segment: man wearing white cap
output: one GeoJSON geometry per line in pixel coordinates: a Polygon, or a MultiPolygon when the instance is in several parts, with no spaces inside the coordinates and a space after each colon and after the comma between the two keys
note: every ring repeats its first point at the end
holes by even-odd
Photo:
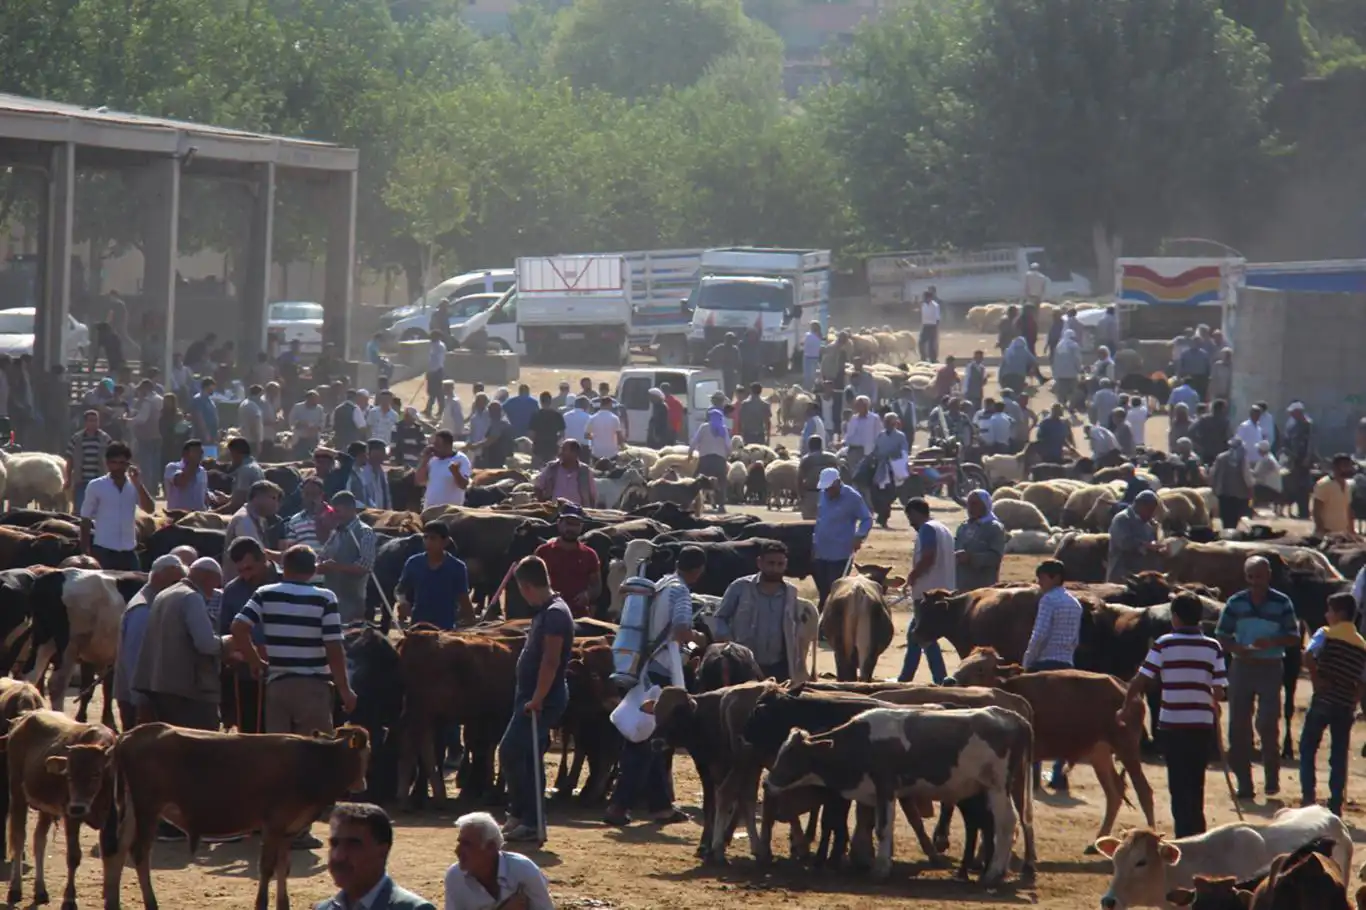
{"type": "Polygon", "coordinates": [[[817,481],[817,488],[820,493],[813,535],[813,574],[820,597],[819,608],[823,607],[834,581],[843,575],[854,554],[861,546],[871,529],[872,514],[862,496],[851,487],[843,483],[838,469],[829,467],[822,470],[817,481]]]}
{"type": "Polygon", "coordinates": [[[147,583],[130,600],[121,618],[119,645],[115,669],[115,697],[122,727],[126,730],[137,724],[140,710],[145,721],[151,718],[150,703],[146,695],[133,689],[133,678],[145,636],[151,602],[158,593],[183,579],[187,570],[180,559],[174,553],[162,555],[153,561],[147,583]]]}
{"type": "Polygon", "coordinates": [[[188,577],[173,584],[156,595],[148,612],[145,635],[133,678],[133,690],[147,695],[154,718],[158,721],[194,729],[217,730],[219,726],[220,666],[222,658],[232,650],[231,639],[216,635],[207,604],[221,582],[222,574],[218,561],[204,556],[190,566],[188,577]]]}

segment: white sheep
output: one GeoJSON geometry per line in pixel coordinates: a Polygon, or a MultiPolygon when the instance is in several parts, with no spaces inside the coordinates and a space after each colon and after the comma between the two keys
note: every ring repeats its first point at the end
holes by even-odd
{"type": "Polygon", "coordinates": [[[682,454],[671,453],[660,456],[649,471],[649,480],[658,480],[663,478],[670,469],[674,470],[679,478],[691,477],[695,475],[698,459],[689,459],[686,453],[682,454]]]}
{"type": "Polygon", "coordinates": [[[1053,481],[1045,481],[1026,484],[1020,487],[1020,499],[1036,506],[1043,514],[1050,524],[1061,524],[1063,509],[1074,488],[1070,486],[1061,485],[1053,481]]]}
{"type": "Polygon", "coordinates": [[[991,492],[993,501],[1004,500],[1022,500],[1021,489],[1011,486],[1002,486],[991,492]]]}
{"type": "Polygon", "coordinates": [[[982,466],[990,481],[994,484],[1006,484],[1026,480],[1025,461],[1023,453],[1013,455],[1007,454],[993,454],[983,455],[980,460],[982,466]]]}
{"type": "Polygon", "coordinates": [[[1037,531],[1048,532],[1050,528],[1043,514],[1032,504],[1024,501],[1007,499],[993,503],[992,510],[1008,531],[1037,531]]]}
{"type": "Polygon", "coordinates": [[[1005,554],[1038,555],[1052,555],[1054,535],[1044,531],[1026,530],[1022,530],[1009,533],[1005,549],[1005,554]]]}
{"type": "MultiPolygon", "coordinates": [[[[1114,502],[1121,498],[1107,485],[1088,485],[1071,493],[1065,503],[1062,514],[1062,525],[1066,527],[1079,528],[1085,526],[1086,519],[1097,502],[1102,499],[1114,502]]],[[[1108,530],[1108,526],[1104,530],[1108,530]]]]}
{"type": "Polygon", "coordinates": [[[798,462],[787,460],[771,462],[765,469],[765,476],[769,506],[776,509],[784,505],[791,505],[795,507],[798,497],[797,484],[798,462]]]}
{"type": "Polygon", "coordinates": [[[639,461],[646,470],[651,469],[660,456],[657,451],[648,448],[628,445],[622,448],[618,454],[617,460],[625,465],[633,461],[639,461]]]}
{"type": "Polygon", "coordinates": [[[0,462],[6,469],[4,494],[12,507],[23,507],[35,501],[41,509],[65,510],[67,501],[65,486],[66,469],[64,459],[59,456],[41,452],[5,453],[0,450],[0,462]]]}
{"type": "Polygon", "coordinates": [[[727,473],[727,495],[730,502],[743,503],[748,476],[748,470],[742,461],[729,462],[727,473]]]}

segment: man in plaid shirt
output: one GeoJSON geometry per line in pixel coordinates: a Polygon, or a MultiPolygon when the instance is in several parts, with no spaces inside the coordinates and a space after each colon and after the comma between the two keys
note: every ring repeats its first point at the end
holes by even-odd
{"type": "MultiPolygon", "coordinates": [[[[1036,580],[1041,591],[1034,626],[1021,663],[1027,672],[1031,672],[1072,668],[1074,652],[1078,646],[1083,609],[1078,600],[1064,588],[1065,567],[1060,561],[1050,559],[1041,563],[1036,570],[1036,580]]],[[[1059,792],[1068,789],[1064,762],[1058,761],[1054,766],[1051,777],[1051,786],[1059,792]]]]}

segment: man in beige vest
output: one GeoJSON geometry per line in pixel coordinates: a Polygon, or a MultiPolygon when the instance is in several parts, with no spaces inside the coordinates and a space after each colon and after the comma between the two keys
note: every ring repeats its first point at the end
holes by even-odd
{"type": "Polygon", "coordinates": [[[223,578],[217,560],[205,557],[191,564],[188,577],[157,594],[148,613],[145,636],[133,679],[133,690],[147,694],[155,720],[174,725],[196,729],[217,730],[219,726],[220,662],[231,647],[231,637],[217,635],[206,604],[223,578]]]}

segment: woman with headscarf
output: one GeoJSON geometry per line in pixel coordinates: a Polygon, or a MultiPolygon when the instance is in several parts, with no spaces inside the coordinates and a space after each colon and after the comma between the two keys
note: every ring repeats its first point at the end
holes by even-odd
{"type": "Polygon", "coordinates": [[[1026,376],[1038,374],[1038,360],[1030,351],[1028,344],[1024,338],[1018,336],[1011,341],[1002,356],[999,372],[999,380],[1001,387],[1019,391],[1024,388],[1026,376]]]}
{"type": "Polygon", "coordinates": [[[649,388],[648,393],[650,404],[650,415],[647,427],[646,443],[649,448],[660,449],[674,443],[674,435],[664,394],[660,388],[649,388]]]}
{"type": "Polygon", "coordinates": [[[986,490],[975,490],[967,496],[967,518],[955,531],[955,545],[957,590],[964,591],[993,585],[998,582],[1007,540],[1007,532],[992,510],[992,497],[986,490]]]}
{"type": "Polygon", "coordinates": [[[1253,501],[1254,512],[1257,506],[1271,506],[1278,517],[1283,513],[1283,477],[1281,464],[1271,452],[1271,443],[1263,439],[1256,446],[1257,455],[1252,459],[1253,501]]]}
{"type": "Polygon", "coordinates": [[[1062,332],[1061,337],[1053,351],[1052,366],[1053,389],[1056,400],[1072,413],[1078,411],[1077,388],[1083,365],[1081,348],[1074,332],[1069,329],[1062,332]]]}
{"type": "Polygon", "coordinates": [[[1251,497],[1251,471],[1242,440],[1235,436],[1229,440],[1227,449],[1215,458],[1210,473],[1210,486],[1217,499],[1220,519],[1225,529],[1234,529],[1242,517],[1248,513],[1248,504],[1251,497]]]}
{"type": "Polygon", "coordinates": [[[699,427],[690,440],[688,459],[698,458],[697,475],[710,477],[713,482],[712,498],[718,512],[725,512],[727,491],[728,459],[731,446],[731,440],[723,411],[719,408],[713,407],[707,411],[707,422],[699,427]]]}

